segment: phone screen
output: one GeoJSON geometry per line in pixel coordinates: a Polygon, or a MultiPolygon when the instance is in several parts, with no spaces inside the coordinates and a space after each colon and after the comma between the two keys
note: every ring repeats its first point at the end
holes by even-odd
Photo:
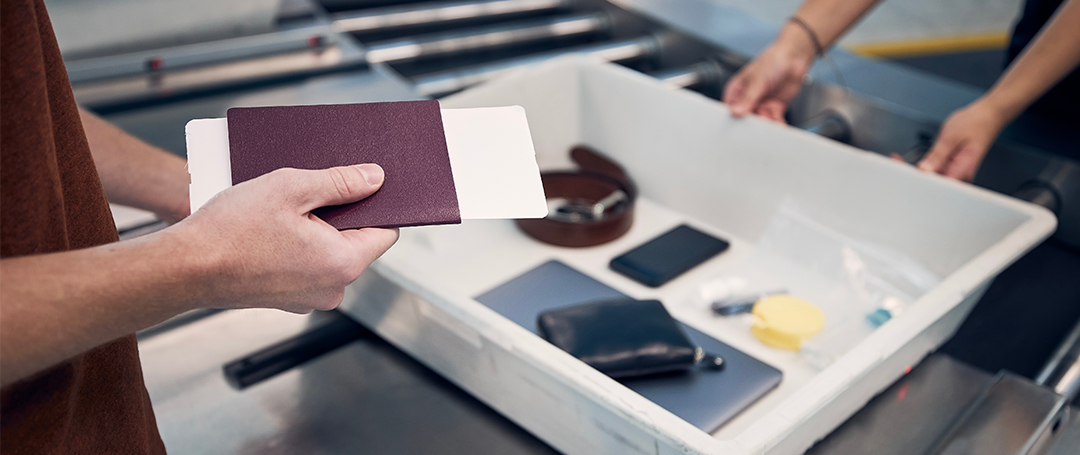
{"type": "Polygon", "coordinates": [[[612,260],[609,265],[614,270],[649,287],[658,287],[696,266],[726,250],[729,246],[728,242],[684,225],[679,226],[612,260]]]}

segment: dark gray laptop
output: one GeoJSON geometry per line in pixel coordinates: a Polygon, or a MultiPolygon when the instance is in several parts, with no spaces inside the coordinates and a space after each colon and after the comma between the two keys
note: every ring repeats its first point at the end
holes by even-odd
{"type": "MultiPolygon", "coordinates": [[[[725,359],[726,368],[719,372],[704,370],[683,374],[655,376],[620,381],[626,386],[702,430],[712,432],[778,385],[783,377],[780,371],[684,324],[683,328],[691,340],[707,352],[719,355],[725,359]]],[[[536,333],[536,321],[539,313],[552,309],[599,300],[630,298],[624,294],[558,261],[553,260],[543,264],[477,297],[477,300],[518,324],[536,333]]]]}

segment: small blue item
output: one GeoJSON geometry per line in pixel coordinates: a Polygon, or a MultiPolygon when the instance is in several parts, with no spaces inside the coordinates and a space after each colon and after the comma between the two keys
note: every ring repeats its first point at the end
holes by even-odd
{"type": "Polygon", "coordinates": [[[892,318],[892,313],[884,308],[880,308],[867,315],[867,320],[876,327],[880,326],[892,318]]]}

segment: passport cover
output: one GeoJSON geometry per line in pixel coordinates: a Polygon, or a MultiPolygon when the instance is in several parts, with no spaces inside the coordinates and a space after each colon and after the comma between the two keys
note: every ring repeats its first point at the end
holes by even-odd
{"type": "Polygon", "coordinates": [[[438,101],[417,101],[353,104],[233,108],[228,110],[228,134],[232,179],[234,185],[281,168],[319,169],[365,163],[378,163],[387,175],[382,188],[372,196],[355,203],[317,209],[312,212],[339,230],[369,227],[396,227],[461,223],[458,201],[438,101]]]}

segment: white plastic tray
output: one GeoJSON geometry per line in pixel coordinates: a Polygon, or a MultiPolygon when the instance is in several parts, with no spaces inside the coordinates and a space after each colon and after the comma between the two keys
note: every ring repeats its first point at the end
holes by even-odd
{"type": "MultiPolygon", "coordinates": [[[[997,273],[1051,233],[1057,223],[1051,213],[1039,207],[937,176],[791,128],[753,118],[733,120],[723,104],[687,91],[675,90],[637,72],[579,57],[568,57],[509,76],[443,100],[443,107],[525,106],[541,169],[569,168],[568,150],[575,144],[587,144],[617,159],[635,179],[643,193],[631,232],[614,242],[593,248],[572,249],[547,246],[527,238],[509,221],[467,221],[459,226],[403,229],[400,242],[349,288],[342,309],[390,341],[559,450],[569,454],[800,453],[828,433],[950,336],[997,273]],[[476,302],[471,298],[554,257],[629,295],[662,300],[676,318],[784,371],[782,385],[710,436],[476,302]],[[745,272],[771,219],[786,202],[793,202],[839,233],[905,253],[943,280],[824,369],[813,368],[798,354],[768,348],[754,340],[740,320],[712,317],[704,307],[683,304],[686,295],[707,279],[745,272]],[[732,249],[658,289],[647,288],[607,269],[609,259],[683,222],[732,241],[732,249]]],[[[795,273],[776,272],[802,294],[814,294],[813,283],[795,273]]]]}

